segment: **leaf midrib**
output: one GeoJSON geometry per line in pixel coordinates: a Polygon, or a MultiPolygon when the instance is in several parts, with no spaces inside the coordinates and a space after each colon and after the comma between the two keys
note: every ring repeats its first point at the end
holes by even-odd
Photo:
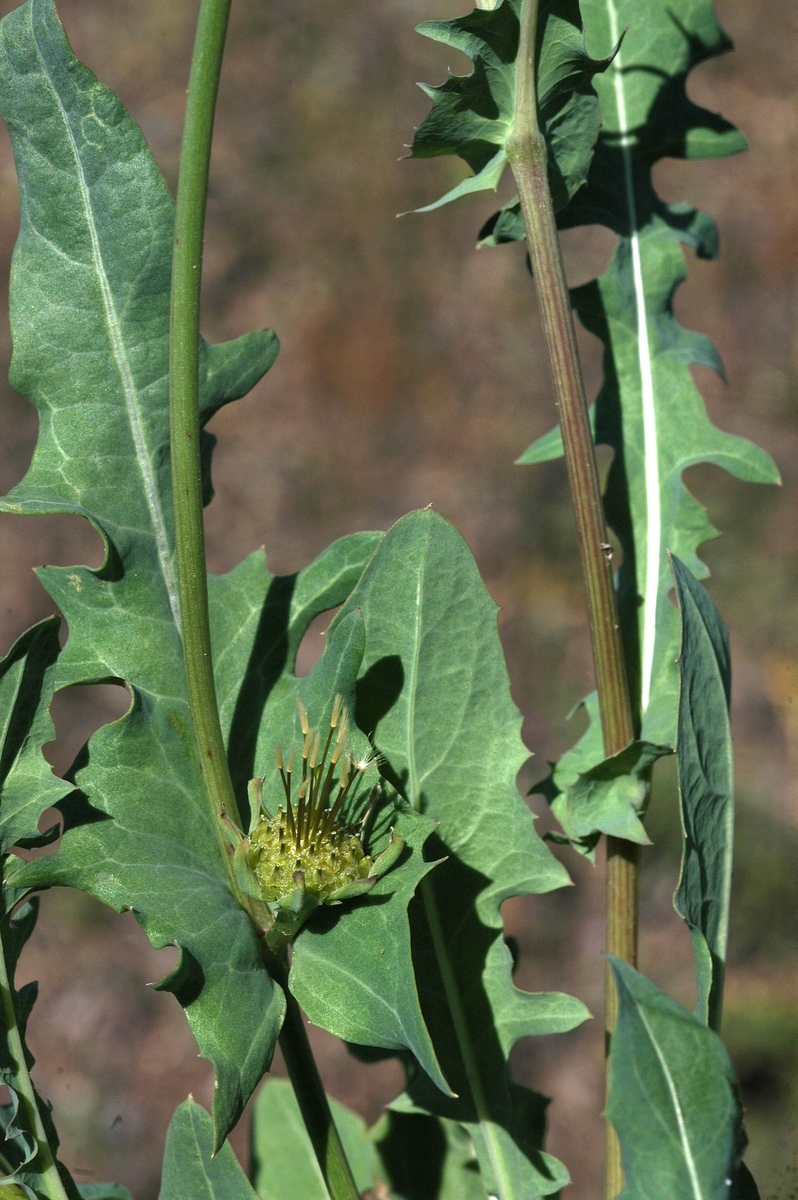
{"type": "Polygon", "coordinates": [[[77,177],[91,243],[93,261],[99,284],[113,356],[119,373],[128,421],[135,448],[136,460],[141,476],[145,500],[150,516],[159,561],[173,619],[179,634],[181,630],[179,604],[170,559],[169,541],[156,479],[152,466],[137,401],[137,391],[127,354],[120,322],[104,264],[90,196],[77,143],[74,137],[68,116],[47,61],[45,48],[36,32],[32,8],[29,15],[31,34],[61,115],[75,162],[77,177]]]}
{"type": "Polygon", "coordinates": [[[683,1113],[676,1088],[669,1068],[641,1006],[637,1006],[638,1015],[651,1043],[653,1049],[661,1068],[673,1107],[686,1165],[691,1184],[694,1200],[705,1200],[701,1186],[688,1137],[683,1113]]]}
{"type": "MultiPolygon", "coordinates": [[[[645,494],[646,498],[646,537],[643,600],[643,631],[640,674],[641,682],[640,707],[644,713],[650,702],[654,661],[662,547],[662,522],[660,497],[659,459],[654,384],[648,333],[646,303],[632,165],[631,140],[627,114],[621,60],[622,46],[610,67],[616,99],[621,151],[624,168],[624,185],[629,217],[629,236],[632,258],[643,425],[645,494]]],[[[621,32],[615,0],[607,0],[611,43],[616,46],[621,32]]]]}

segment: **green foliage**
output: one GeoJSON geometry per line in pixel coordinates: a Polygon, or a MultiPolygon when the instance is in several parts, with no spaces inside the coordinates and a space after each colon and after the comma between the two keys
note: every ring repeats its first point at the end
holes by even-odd
{"type": "MultiPolygon", "coordinates": [[[[433,101],[433,108],[415,134],[410,157],[421,158],[458,154],[474,173],[440,199],[418,211],[431,211],[463,195],[482,190],[496,190],[508,162],[505,147],[514,123],[521,0],[504,0],[490,12],[479,8],[466,16],[449,21],[425,22],[416,28],[422,35],[463,52],[473,61],[474,70],[466,76],[450,76],[439,87],[420,86],[433,101]]],[[[600,122],[598,103],[592,84],[594,76],[605,69],[608,60],[594,60],[586,53],[578,0],[541,0],[538,21],[538,100],[540,120],[549,151],[549,181],[556,210],[565,206],[585,181],[600,122]]]]}
{"type": "Polygon", "coordinates": [[[258,1200],[230,1146],[225,1142],[215,1154],[214,1125],[206,1111],[189,1097],[177,1110],[170,1124],[167,1136],[159,1200],[258,1200]]]}
{"type": "MultiPolygon", "coordinates": [[[[518,794],[514,779],[527,754],[520,739],[520,715],[511,701],[495,611],[464,540],[439,515],[427,510],[402,518],[384,538],[332,628],[358,610],[365,620],[366,648],[358,690],[358,718],[381,756],[382,771],[416,809],[438,823],[433,845],[446,860],[427,878],[410,908],[415,967],[424,1013],[445,1079],[458,1095],[449,1099],[423,1075],[412,1073],[403,1107],[452,1119],[464,1125],[474,1141],[486,1186],[504,1197],[551,1194],[568,1178],[561,1165],[540,1151],[541,1104],[524,1089],[510,1087],[505,1064],[510,1048],[519,1037],[566,1030],[582,1022],[587,1012],[577,1000],[558,994],[532,995],[512,984],[510,955],[503,941],[500,906],[509,896],[548,891],[566,883],[568,878],[535,833],[533,818],[518,794]]],[[[291,988],[315,1021],[331,1024],[319,1007],[347,1010],[365,984],[339,970],[340,948],[355,926],[351,920],[317,935],[310,930],[298,942],[291,988]],[[324,995],[315,997],[306,983],[302,957],[310,949],[326,965],[324,995]]]]}
{"type": "Polygon", "coordinates": [[[370,1131],[382,1165],[382,1175],[388,1181],[391,1195],[397,1200],[427,1200],[431,1195],[437,1200],[488,1200],[488,1196],[474,1151],[474,1146],[466,1128],[456,1122],[423,1114],[388,1111],[370,1131]]]}
{"type": "MultiPolygon", "coordinates": [[[[712,219],[684,204],[666,204],[657,197],[651,181],[651,169],[661,157],[715,157],[743,150],[746,141],[727,121],[696,106],[687,96],[686,81],[692,67],[731,45],[714,16],[710,0],[652,0],[643,15],[634,0],[583,0],[586,45],[594,54],[615,55],[606,70],[590,77],[601,106],[601,132],[580,157],[588,176],[557,216],[562,228],[601,222],[619,235],[619,245],[603,277],[572,292],[573,304],[584,325],[604,343],[604,380],[592,418],[596,440],[615,450],[605,496],[606,512],[624,553],[617,587],[627,663],[643,742],[672,748],[676,739],[678,616],[667,598],[671,585],[666,551],[676,553],[697,576],[706,573],[696,554],[700,543],[716,534],[704,510],[682,483],[683,471],[699,462],[711,462],[747,481],[777,483],[776,467],[762,449],[712,426],[691,377],[691,365],[704,365],[723,373],[717,353],[707,337],[683,329],[673,315],[673,295],[686,274],[681,243],[707,259],[717,255],[717,232],[712,219]]],[[[590,727],[577,746],[563,757],[543,789],[570,840],[585,853],[592,854],[599,833],[633,828],[646,801],[639,796],[640,775],[631,774],[597,798],[591,771],[604,758],[595,702],[587,701],[590,727]]],[[[512,114],[511,66],[490,73],[479,57],[479,70],[432,93],[435,107],[416,137],[437,154],[435,136],[457,97],[467,109],[456,129],[465,146],[467,129],[480,130],[476,115],[487,108],[487,82],[495,76],[505,82],[490,89],[505,138],[512,114]],[[430,122],[429,140],[421,137],[430,122]]],[[[525,238],[518,202],[514,200],[486,223],[479,240],[484,245],[525,238]]],[[[534,444],[518,461],[531,465],[563,454],[559,429],[534,444]]],[[[477,28],[507,26],[502,44],[509,42],[510,6],[507,0],[493,13],[471,14],[477,28]]],[[[474,54],[475,39],[455,22],[442,24],[435,36],[474,54]]],[[[471,167],[483,171],[444,199],[471,189],[494,168],[472,153],[471,167]]],[[[544,111],[546,35],[540,53],[539,107],[544,111]]],[[[551,161],[558,153],[549,129],[545,128],[551,161]]]]}
{"type": "Polygon", "coordinates": [[[698,999],[696,1014],[716,1031],[720,1031],[731,886],[734,822],[733,763],[729,715],[731,672],[728,638],[724,625],[708,593],[676,558],[672,560],[681,617],[682,641],[679,663],[681,681],[678,722],[678,759],[681,819],[684,836],[680,882],[673,904],[690,928],[693,943],[698,999]]]}
{"type": "MultiPolygon", "coordinates": [[[[52,618],[35,626],[20,637],[0,664],[0,823],[0,856],[5,859],[12,847],[21,846],[30,849],[47,844],[53,836],[39,834],[39,822],[46,809],[58,803],[71,788],[55,778],[42,753],[42,747],[54,739],[54,730],[48,709],[53,694],[55,667],[59,649],[59,620],[52,618]]],[[[10,893],[11,904],[21,897],[10,893]]]]}
{"type": "Polygon", "coordinates": [[[10,1100],[0,1108],[0,1128],[4,1134],[0,1151],[0,1184],[12,1195],[43,1196],[50,1200],[76,1197],[75,1185],[53,1159],[58,1143],[48,1107],[35,1092],[29,1072],[34,1060],[25,1045],[26,1024],[38,992],[34,982],[16,991],[14,977],[19,957],[35,925],[38,908],[37,900],[26,900],[26,890],[6,884],[11,846],[39,847],[53,838],[39,834],[39,822],[46,809],[60,800],[70,787],[54,777],[42,753],[42,745],[53,740],[54,730],[47,710],[53,694],[54,666],[58,653],[58,619],[46,620],[22,635],[0,663],[0,864],[4,873],[0,901],[0,1083],[8,1089],[10,1100]]]}
{"type": "MultiPolygon", "coordinates": [[[[654,192],[650,171],[661,157],[715,157],[744,149],[744,138],[724,120],[697,107],[686,96],[686,79],[693,66],[730,46],[708,2],[651,0],[643,19],[639,6],[626,0],[584,0],[583,9],[588,47],[606,54],[626,27],[622,46],[606,73],[594,80],[602,110],[602,126],[587,182],[559,218],[563,227],[601,222],[619,235],[619,245],[603,277],[572,292],[573,304],[584,325],[604,343],[604,379],[593,418],[596,441],[610,445],[615,452],[605,494],[606,513],[620,543],[624,559],[618,574],[618,594],[627,663],[643,741],[673,747],[676,737],[678,616],[668,599],[671,581],[666,551],[677,554],[698,577],[706,573],[697,555],[699,545],[716,534],[704,510],[682,483],[683,471],[699,462],[710,462],[747,481],[774,484],[779,478],[771,459],[758,446],[713,427],[691,377],[691,365],[705,365],[724,375],[717,353],[707,337],[685,330],[673,316],[673,295],[686,274],[680,243],[692,247],[701,258],[717,255],[717,232],[712,219],[684,204],[664,204],[654,192]]],[[[603,758],[599,725],[591,718],[591,726],[579,744],[557,764],[549,794],[568,793],[580,775],[603,758]]],[[[563,453],[558,430],[528,449],[520,462],[541,462],[563,453]]],[[[497,223],[509,235],[512,214],[504,212],[497,223]]]]}
{"type": "MultiPolygon", "coordinates": [[[[0,1079],[12,1096],[0,1115],[5,1140],[0,1188],[36,1200],[126,1200],[123,1187],[76,1187],[53,1159],[57,1142],[48,1109],[33,1091],[23,1036],[36,989],[14,990],[14,968],[36,917],[30,889],[69,884],[137,917],[154,947],[177,946],[178,966],[158,987],[174,992],[216,1077],[212,1118],[190,1098],[176,1112],[167,1139],[161,1200],[256,1196],[225,1139],[270,1063],[285,1011],[285,993],[268,971],[251,915],[234,894],[217,812],[209,811],[189,713],[176,578],[168,413],[170,263],[175,224],[172,200],[140,132],[117,99],[73,56],[50,0],[30,0],[0,23],[0,109],[11,135],[21,188],[21,225],[11,285],[12,384],[38,408],[40,433],[28,474],[0,504],[5,512],[81,514],[105,541],[102,567],[43,568],[39,576],[69,622],[69,638],[59,660],[56,621],[26,633],[0,666],[0,855],[5,871],[0,919],[0,1079]],[[131,700],[126,715],[93,735],[69,773],[75,789],[52,778],[40,750],[53,733],[47,709],[54,688],[101,682],[123,684],[131,700]],[[10,863],[12,847],[39,848],[53,838],[37,828],[44,809],[58,802],[65,820],[58,854],[10,863]]],[[[359,774],[340,819],[353,829],[379,793],[359,836],[370,863],[392,846],[396,855],[367,894],[329,893],[329,907],[271,914],[291,953],[289,987],[311,1020],[359,1048],[402,1057],[407,1089],[373,1130],[337,1104],[332,1112],[361,1190],[388,1187],[395,1200],[527,1200],[560,1192],[568,1171],[543,1150],[546,1100],[509,1079],[508,1058],[518,1038],[571,1030],[588,1015],[581,1002],[560,993],[532,994],[515,987],[500,911],[505,899],[560,888],[569,879],[538,835],[515,781],[525,757],[492,604],[462,537],[429,509],[401,519],[388,533],[344,537],[294,577],[271,576],[262,551],[208,583],[215,679],[232,780],[243,813],[253,776],[272,814],[284,800],[274,745],[301,745],[305,715],[321,729],[341,701],[352,716],[351,745],[359,774]],[[298,648],[314,617],[339,606],[321,659],[304,680],[295,673],[298,648]]],[[[711,426],[689,371],[697,363],[723,370],[711,343],[675,322],[672,297],[684,274],[681,242],[708,258],[716,252],[714,225],[701,213],[657,199],[649,172],[662,155],[713,156],[742,148],[736,130],[686,99],[688,70],[727,44],[706,0],[652,0],[643,19],[631,0],[584,0],[588,44],[608,57],[594,60],[584,48],[579,0],[541,0],[537,30],[537,106],[549,153],[549,181],[562,226],[601,220],[621,238],[606,275],[573,294],[579,317],[605,344],[605,381],[594,412],[595,437],[615,450],[605,503],[624,553],[617,582],[640,737],[605,761],[594,710],[589,731],[545,785],[566,838],[590,854],[601,832],[642,843],[651,767],[675,743],[679,618],[670,603],[666,549],[672,549],[683,631],[677,743],[686,845],[676,906],[693,933],[700,1004],[693,1017],[627,965],[613,961],[620,1002],[607,1107],[622,1144],[627,1200],[743,1200],[757,1191],[739,1159],[744,1142],[733,1070],[719,1038],[732,842],[728,648],[720,619],[698,583],[698,545],[715,531],[681,480],[687,466],[708,460],[747,480],[775,481],[775,469],[764,452],[711,426]],[[627,18],[629,35],[607,71],[627,18]]],[[[459,154],[475,173],[430,208],[499,183],[515,116],[520,0],[419,29],[472,58],[473,72],[427,90],[434,108],[413,139],[413,157],[459,154]]],[[[253,1130],[253,1175],[259,1197],[327,1194],[293,1091],[275,1080],[260,1093],[253,1130]]],[[[200,342],[201,425],[263,377],[278,353],[275,334],[261,331],[217,347],[200,342]]],[[[524,235],[513,203],[486,225],[481,241],[494,244],[524,235]]],[[[286,911],[307,882],[288,853],[280,897],[286,911]]],[[[556,432],[532,447],[521,461],[540,462],[562,451],[556,432]]],[[[203,433],[204,497],[209,500],[212,439],[203,433]]]]}
{"type": "MultiPolygon", "coordinates": [[[[249,922],[229,892],[212,822],[202,807],[202,784],[193,744],[183,676],[174,576],[168,446],[167,370],[172,201],[141,134],[118,101],[72,54],[50,0],[33,0],[4,19],[0,31],[0,108],[12,137],[21,191],[21,226],[11,290],[12,382],[40,410],[40,436],[28,475],[2,504],[7,512],[77,512],[90,519],[106,541],[106,559],[100,570],[46,568],[40,577],[68,619],[70,635],[59,665],[58,684],[122,679],[132,693],[131,711],[121,720],[98,731],[75,776],[81,790],[66,805],[62,852],[21,870],[27,886],[65,883],[81,887],[117,909],[132,908],[154,945],[179,944],[181,964],[164,984],[179,995],[202,1051],[217,1069],[216,1115],[222,1134],[234,1122],[270,1059],[283,1003],[260,964],[260,952],[249,922]],[[231,1014],[223,1028],[216,1017],[221,1010],[231,1014]]],[[[205,412],[241,394],[271,363],[276,345],[272,334],[205,351],[205,412]]]]}
{"type": "MultiPolygon", "coordinates": [[[[280,1200],[291,1195],[305,1200],[328,1200],[328,1193],[291,1085],[285,1080],[271,1079],[266,1082],[259,1095],[254,1109],[251,1133],[251,1170],[252,1182],[260,1200],[280,1200]]],[[[363,1192],[374,1186],[378,1170],[376,1153],[363,1120],[331,1098],[330,1107],[359,1191],[363,1192]]]]}
{"type": "MultiPolygon", "coordinates": [[[[387,1187],[393,1200],[488,1200],[474,1155],[473,1146],[464,1128],[455,1122],[424,1115],[387,1111],[371,1129],[354,1113],[331,1098],[330,1107],[359,1191],[387,1187]]],[[[291,1195],[307,1200],[329,1200],[293,1090],[287,1080],[268,1080],[259,1094],[253,1115],[251,1171],[253,1184],[260,1200],[280,1200],[291,1195]]]]}
{"type": "MultiPolygon", "coordinates": [[[[698,577],[706,572],[696,554],[701,543],[716,534],[706,514],[681,481],[686,468],[708,461],[747,481],[777,483],[777,470],[762,449],[713,427],[691,377],[691,365],[703,365],[724,373],[716,351],[707,337],[683,329],[673,315],[673,295],[686,274],[681,243],[707,259],[717,255],[717,232],[712,219],[686,205],[662,203],[651,184],[651,169],[661,157],[714,157],[743,150],[746,141],[727,121],[696,106],[687,98],[686,81],[692,67],[730,46],[707,0],[652,0],[643,15],[633,0],[585,0],[582,7],[587,48],[606,58],[589,59],[581,46],[579,8],[541,5],[538,32],[538,104],[549,155],[550,182],[561,228],[601,222],[619,235],[619,245],[603,277],[572,292],[573,305],[584,325],[604,343],[604,382],[591,417],[596,439],[615,451],[605,494],[606,513],[624,552],[617,582],[622,633],[641,741],[666,753],[676,742],[678,616],[668,599],[671,583],[666,552],[676,553],[698,577]],[[546,118],[550,79],[577,102],[567,143],[580,163],[564,190],[551,177],[561,159],[558,143],[546,118]],[[600,101],[601,127],[598,136],[590,122],[596,118],[594,91],[600,101]],[[568,54],[577,49],[585,69],[580,76],[568,54]],[[563,19],[571,21],[569,36],[555,37],[563,19]]],[[[512,127],[519,4],[506,0],[497,9],[449,22],[422,24],[421,31],[470,55],[475,71],[429,91],[434,107],[414,138],[413,156],[458,152],[477,173],[437,203],[496,184],[506,161],[502,147],[512,127]]],[[[618,833],[641,840],[639,818],[645,811],[650,771],[639,769],[639,754],[630,750],[636,766],[628,775],[617,774],[617,761],[601,769],[604,752],[594,697],[585,702],[591,724],[579,743],[563,757],[542,788],[572,845],[591,857],[600,833],[618,833]]],[[[479,236],[482,245],[525,239],[525,232],[517,199],[488,221],[479,236]]],[[[563,454],[558,428],[534,444],[518,461],[530,465],[563,454]]]]}
{"type": "MultiPolygon", "coordinates": [[[[339,1037],[383,1048],[409,1050],[440,1087],[448,1091],[421,1012],[414,974],[407,907],[418,883],[432,867],[420,854],[434,827],[429,817],[413,811],[388,787],[373,821],[369,845],[378,854],[388,843],[391,825],[405,840],[407,850],[401,863],[379,881],[366,898],[347,906],[345,913],[339,908],[323,910],[300,934],[293,946],[290,988],[311,1020],[339,1037]]],[[[349,710],[354,713],[356,679],[362,667],[367,640],[363,615],[356,607],[338,619],[327,635],[327,650],[315,669],[299,686],[298,695],[310,713],[320,712],[328,718],[335,695],[341,695],[349,710]]],[[[377,777],[376,767],[371,768],[357,797],[362,805],[377,777]]],[[[364,757],[370,752],[367,740],[360,732],[360,750],[364,757]]],[[[273,766],[269,775],[276,789],[279,777],[273,766]]],[[[353,820],[363,814],[354,809],[353,820]]]]}
{"type": "Polygon", "coordinates": [[[727,1200],[740,1169],[740,1155],[744,1142],[735,1077],[729,1057],[718,1035],[628,965],[613,958],[612,963],[621,1008],[612,1043],[607,1113],[620,1137],[626,1185],[619,1200],[672,1200],[676,1196],[697,1200],[727,1200]]]}
{"type": "Polygon", "coordinates": [[[570,841],[590,855],[600,833],[622,838],[644,845],[650,843],[642,821],[648,799],[650,774],[654,761],[671,752],[670,748],[642,742],[632,742],[628,747],[581,773],[566,793],[552,795],[552,806],[570,841]]]}
{"type": "MultiPolygon", "coordinates": [[[[102,568],[45,568],[39,575],[69,621],[70,635],[58,666],[58,685],[123,680],[132,697],[124,718],[97,731],[75,765],[76,793],[64,804],[65,830],[60,853],[16,869],[14,886],[77,885],[118,910],[131,909],[155,946],[178,945],[179,966],[162,982],[182,1003],[202,1053],[216,1068],[214,1115],[219,1146],[270,1063],[285,1001],[261,963],[261,949],[249,919],[231,893],[212,815],[207,811],[187,704],[174,580],[167,388],[169,287],[173,205],[140,132],[116,98],[72,55],[50,0],[33,0],[6,18],[0,28],[0,108],[11,132],[22,194],[22,222],[12,284],[13,382],[40,410],[40,434],[30,471],[2,505],[7,512],[80,512],[105,538],[106,558],[102,568]]],[[[223,578],[211,579],[211,604],[220,706],[242,804],[248,778],[272,768],[274,741],[290,741],[297,690],[295,659],[300,640],[316,614],[345,600],[376,542],[366,533],[336,544],[300,575],[279,580],[270,575],[260,552],[223,578]]],[[[202,420],[251,387],[274,360],[276,339],[264,332],[218,347],[203,345],[202,420]]],[[[382,930],[409,972],[410,954],[405,906],[418,876],[422,836],[419,817],[408,832],[409,863],[391,874],[399,899],[381,910],[382,930]]],[[[304,685],[331,703],[335,691],[350,692],[360,660],[339,643],[304,685]]],[[[414,1009],[412,1049],[420,1049],[425,1035],[416,999],[414,1009]]],[[[434,1075],[434,1056],[427,1052],[423,1064],[434,1075]]]]}

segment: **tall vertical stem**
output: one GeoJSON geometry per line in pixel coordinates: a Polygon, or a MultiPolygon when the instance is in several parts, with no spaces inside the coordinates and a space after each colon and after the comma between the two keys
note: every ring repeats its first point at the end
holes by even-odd
{"type": "MultiPolygon", "coordinates": [[[[220,725],[212,662],[203,522],[199,411],[199,331],[203,241],[213,125],[231,0],[201,0],[189,84],[178,184],[173,261],[170,338],[170,427],[178,580],[183,648],[189,702],[204,783],[234,895],[247,907],[233,874],[224,816],[241,825],[220,725]]],[[[360,1200],[334,1122],[298,1007],[287,986],[287,966],[275,972],[286,993],[287,1011],[280,1042],[304,1120],[332,1200],[360,1200]]]]}
{"type": "MultiPolygon", "coordinates": [[[[635,728],[622,647],[609,546],[572,313],[547,175],[547,147],[538,121],[536,92],[537,0],[525,0],[522,6],[514,126],[505,146],[518,190],[549,358],[575,516],[588,613],[605,753],[608,757],[622,750],[634,738],[635,728]]],[[[611,836],[607,840],[606,909],[606,951],[634,965],[637,955],[639,847],[611,836]]],[[[608,1124],[606,1197],[613,1200],[622,1183],[618,1142],[608,1124]]],[[[617,1016],[617,997],[607,968],[605,1018],[608,1044],[617,1016]]]]}
{"type": "Polygon", "coordinates": [[[325,1089],[315,1062],[300,1008],[285,983],[285,993],[287,1006],[285,1019],[280,1037],[280,1045],[288,1074],[293,1086],[303,1120],[326,1185],[332,1200],[360,1200],[360,1193],[356,1184],[331,1112],[325,1089]]]}
{"type": "Polygon", "coordinates": [[[171,449],[179,596],[188,696],[203,777],[221,846],[228,862],[227,841],[221,819],[223,813],[240,825],[240,818],[229,770],[218,713],[212,662],[203,523],[199,412],[199,330],[203,240],[213,124],[231,0],[201,0],[190,74],[178,183],[172,277],[170,345],[170,397],[171,449]]]}

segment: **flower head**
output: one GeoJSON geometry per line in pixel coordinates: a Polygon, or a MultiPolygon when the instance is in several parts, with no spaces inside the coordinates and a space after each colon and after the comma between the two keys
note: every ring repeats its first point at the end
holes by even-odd
{"type": "Polygon", "coordinates": [[[286,801],[273,817],[260,805],[259,818],[250,831],[247,861],[263,900],[271,905],[294,895],[300,886],[315,905],[336,902],[368,890],[376,881],[373,859],[365,852],[364,841],[366,827],[379,791],[374,788],[359,826],[350,824],[347,802],[355,797],[359,781],[376,760],[371,754],[356,759],[348,739],[349,715],[341,697],[336,695],[328,729],[321,731],[310,726],[306,707],[298,700],[302,742],[285,757],[279,743],[274,751],[286,801]]]}

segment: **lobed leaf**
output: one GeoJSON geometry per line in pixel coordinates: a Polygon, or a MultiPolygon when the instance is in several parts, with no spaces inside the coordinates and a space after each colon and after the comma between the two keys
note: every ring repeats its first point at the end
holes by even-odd
{"type": "MultiPolygon", "coordinates": [[[[118,910],[131,908],[155,947],[178,946],[179,966],[159,985],[174,992],[185,1009],[200,1049],[216,1070],[214,1117],[219,1146],[270,1063],[285,1001],[262,966],[260,947],[249,921],[229,892],[225,864],[205,799],[187,703],[175,587],[168,416],[168,327],[173,203],[139,130],[117,99],[73,56],[50,0],[30,0],[0,23],[0,110],[11,135],[20,182],[22,219],[11,281],[12,382],[39,410],[40,432],[30,470],[0,505],[10,513],[73,512],[88,518],[105,540],[103,567],[44,568],[39,576],[68,619],[70,634],[58,667],[57,684],[124,682],[132,701],[127,715],[95,733],[73,768],[79,790],[64,803],[64,839],[59,855],[17,867],[11,881],[19,888],[77,885],[118,910]]],[[[242,790],[258,752],[257,723],[272,692],[285,699],[295,687],[296,646],[316,613],[345,599],[374,543],[367,534],[334,547],[305,574],[279,581],[268,574],[262,553],[213,583],[214,651],[220,662],[221,692],[238,786],[242,790]]],[[[245,392],[270,366],[278,347],[273,333],[261,331],[222,346],[201,346],[201,408],[203,420],[245,392]]],[[[210,441],[204,443],[208,495],[210,441]]]]}
{"type": "MultiPolygon", "coordinates": [[[[75,1186],[65,1169],[55,1162],[58,1141],[48,1105],[37,1095],[29,1074],[34,1060],[25,1043],[26,1025],[38,991],[35,981],[17,990],[13,981],[21,952],[34,929],[38,910],[38,901],[26,899],[26,890],[7,885],[4,877],[0,899],[0,1082],[8,1091],[9,1100],[0,1107],[0,1130],[3,1134],[0,1155],[0,1188],[20,1197],[51,1196],[55,1185],[59,1193],[77,1197],[75,1186]]],[[[39,822],[46,811],[72,789],[54,776],[41,750],[55,735],[49,712],[59,647],[57,618],[51,618],[23,633],[0,664],[0,866],[6,876],[11,848],[40,846],[53,838],[39,833],[39,822]]]]}
{"type": "MultiPolygon", "coordinates": [[[[511,700],[493,605],[463,539],[438,515],[426,509],[400,520],[383,539],[335,623],[360,610],[365,623],[366,647],[358,690],[358,722],[368,731],[380,756],[382,774],[417,810],[438,823],[433,852],[448,858],[425,880],[410,907],[414,962],[423,1011],[444,1077],[458,1095],[448,1098],[427,1076],[412,1070],[404,1107],[453,1120],[465,1126],[475,1145],[486,1187],[504,1197],[550,1194],[568,1178],[562,1166],[540,1150],[542,1120],[529,1117],[538,1102],[524,1089],[512,1088],[506,1074],[506,1056],[518,1037],[571,1029],[587,1015],[581,1003],[560,994],[532,995],[512,984],[510,956],[502,937],[501,903],[510,896],[547,891],[567,883],[567,876],[534,832],[534,818],[518,794],[514,779],[527,754],[520,739],[520,715],[511,700]]],[[[352,923],[349,919],[312,944],[343,1009],[358,1003],[362,982],[341,977],[338,948],[352,923]]],[[[296,949],[305,950],[304,934],[296,949]]]]}
{"type": "Polygon", "coordinates": [[[56,738],[49,712],[59,650],[59,619],[54,617],[40,623],[21,635],[0,663],[0,857],[4,858],[14,846],[22,844],[29,848],[43,844],[48,836],[39,834],[39,823],[45,811],[59,802],[72,788],[54,776],[41,748],[56,738]]]}
{"type": "Polygon", "coordinates": [[[719,1036],[627,964],[611,958],[620,1004],[618,1023],[612,1039],[607,1113],[620,1138],[625,1185],[620,1200],[723,1200],[732,1197],[734,1182],[741,1169],[740,1156],[744,1143],[737,1086],[731,1062],[719,1036]]]}
{"type": "MultiPolygon", "coordinates": [[[[717,232],[713,220],[685,204],[666,204],[655,194],[650,173],[662,156],[696,158],[732,153],[743,149],[746,141],[727,121],[696,106],[687,98],[686,79],[694,66],[731,45],[714,16],[710,0],[655,0],[643,11],[631,0],[587,0],[582,4],[588,43],[594,52],[607,52],[626,28],[624,41],[607,72],[594,81],[601,102],[602,126],[586,183],[559,218],[562,226],[601,222],[619,235],[619,245],[603,277],[571,292],[581,322],[604,343],[604,380],[592,417],[596,441],[610,445],[615,453],[604,496],[607,515],[624,553],[617,581],[627,663],[643,741],[672,747],[676,740],[679,626],[678,614],[667,598],[672,584],[666,552],[674,553],[699,577],[707,573],[697,554],[701,543],[717,534],[705,511],[682,483],[685,469],[708,461],[749,482],[776,483],[779,475],[768,454],[746,440],[723,432],[711,423],[692,378],[691,366],[704,365],[724,375],[721,361],[708,337],[683,329],[673,314],[673,296],[686,275],[681,243],[706,259],[717,255],[717,232]]],[[[547,786],[547,795],[570,794],[577,777],[603,759],[601,732],[590,703],[591,726],[576,748],[564,756],[547,786]]],[[[525,464],[546,461],[563,453],[558,430],[534,444],[519,460],[525,464]]],[[[507,237],[524,235],[507,210],[496,219],[507,237]]]]}
{"type": "Polygon", "coordinates": [[[671,752],[670,748],[642,742],[633,742],[623,750],[580,774],[564,796],[554,798],[552,807],[570,839],[588,845],[592,837],[598,832],[642,844],[650,844],[643,823],[649,792],[649,781],[652,765],[659,758],[671,752]]]}
{"type": "Polygon", "coordinates": [[[714,1030],[720,1032],[731,885],[734,821],[733,762],[729,712],[731,685],[731,668],[727,632],[710,596],[678,559],[671,559],[682,623],[682,641],[679,666],[681,680],[677,747],[681,818],[684,837],[679,885],[673,901],[677,911],[689,927],[693,941],[698,999],[696,1014],[714,1030]]]}
{"type": "MultiPolygon", "coordinates": [[[[455,154],[465,161],[474,173],[421,212],[433,210],[468,193],[497,188],[507,164],[505,146],[515,120],[516,80],[521,0],[502,0],[493,10],[477,9],[466,16],[447,21],[425,22],[416,27],[422,35],[463,52],[473,61],[473,70],[468,76],[449,75],[445,83],[436,87],[421,85],[434,106],[414,135],[410,156],[418,159],[455,154]]],[[[538,103],[541,128],[547,141],[549,178],[555,209],[563,208],[584,182],[600,123],[598,103],[592,84],[594,76],[606,68],[608,60],[592,60],[585,50],[578,0],[541,0],[538,17],[538,103]]]]}

